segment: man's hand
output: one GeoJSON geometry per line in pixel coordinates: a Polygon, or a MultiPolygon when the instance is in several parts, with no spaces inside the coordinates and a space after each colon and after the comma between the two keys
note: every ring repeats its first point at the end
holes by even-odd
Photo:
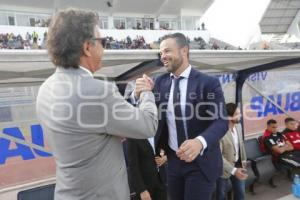
{"type": "Polygon", "coordinates": [[[136,99],[139,99],[141,92],[146,91],[151,91],[153,89],[154,85],[154,84],[153,80],[149,77],[147,75],[143,74],[143,77],[136,80],[135,87],[134,92],[135,90],[135,94],[134,94],[136,99]]]}
{"type": "Polygon", "coordinates": [[[246,180],[248,176],[247,173],[246,175],[247,170],[243,168],[237,168],[237,169],[234,175],[237,179],[242,180],[246,180]]]}
{"type": "Polygon", "coordinates": [[[245,160],[246,161],[242,161],[242,166],[245,170],[247,167],[247,161],[245,160]]]}
{"type": "Polygon", "coordinates": [[[150,194],[146,189],[144,192],[140,193],[140,196],[141,200],[151,200],[151,198],[150,194]]]}
{"type": "Polygon", "coordinates": [[[166,157],[164,150],[162,148],[160,151],[160,156],[156,156],[155,159],[155,160],[157,167],[159,167],[166,163],[167,159],[167,155],[166,157]]]}
{"type": "Polygon", "coordinates": [[[183,142],[176,153],[180,160],[183,160],[187,162],[192,162],[200,153],[203,148],[203,146],[201,142],[196,138],[192,139],[190,139],[183,142]]]}

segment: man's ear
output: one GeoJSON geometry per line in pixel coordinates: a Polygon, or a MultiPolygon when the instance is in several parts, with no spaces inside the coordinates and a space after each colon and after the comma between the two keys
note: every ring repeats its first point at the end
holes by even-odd
{"type": "Polygon", "coordinates": [[[91,51],[92,43],[88,41],[86,41],[85,43],[84,41],[83,48],[83,55],[89,57],[91,57],[91,51]]]}
{"type": "Polygon", "coordinates": [[[186,46],[182,48],[182,52],[186,55],[188,55],[188,52],[189,50],[187,46],[186,46]]]}

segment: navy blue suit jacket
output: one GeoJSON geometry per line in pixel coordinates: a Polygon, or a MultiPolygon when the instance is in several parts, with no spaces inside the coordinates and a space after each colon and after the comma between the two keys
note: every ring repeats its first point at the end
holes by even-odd
{"type": "MultiPolygon", "coordinates": [[[[199,166],[199,168],[208,181],[215,181],[222,173],[223,166],[219,143],[219,140],[224,136],[228,129],[228,121],[224,118],[227,116],[225,106],[224,98],[222,89],[218,79],[202,73],[192,68],[188,80],[186,103],[194,106],[186,106],[186,116],[192,116],[187,121],[187,130],[188,138],[192,139],[200,135],[203,136],[207,143],[207,147],[202,155],[199,155],[195,160],[199,166]]],[[[163,149],[168,149],[168,128],[166,118],[166,114],[168,98],[172,81],[169,72],[158,77],[155,81],[154,91],[159,112],[159,123],[157,133],[157,140],[156,144],[163,149]]]]}

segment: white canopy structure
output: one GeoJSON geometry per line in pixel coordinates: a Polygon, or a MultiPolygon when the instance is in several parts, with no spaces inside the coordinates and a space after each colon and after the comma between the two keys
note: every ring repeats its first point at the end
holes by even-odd
{"type": "MultiPolygon", "coordinates": [[[[223,73],[234,72],[251,68],[252,67],[277,61],[300,58],[300,51],[243,51],[231,51],[194,50],[190,50],[190,63],[201,71],[208,73],[223,73]]],[[[30,51],[18,50],[3,50],[0,54],[0,86],[11,84],[15,86],[19,85],[39,83],[39,84],[54,72],[55,67],[51,62],[45,50],[34,50],[30,51]]],[[[158,58],[158,50],[107,50],[104,52],[103,63],[103,68],[95,73],[95,77],[107,77],[110,79],[117,80],[125,74],[131,71],[134,76],[139,74],[138,66],[139,66],[146,62],[157,61],[152,63],[153,68],[149,67],[150,73],[157,73],[165,69],[159,67],[158,58]]]]}
{"type": "Polygon", "coordinates": [[[9,8],[26,8],[26,7],[38,9],[46,11],[52,11],[63,8],[68,7],[75,7],[95,10],[99,12],[124,13],[140,13],[151,14],[156,13],[157,15],[162,14],[176,15],[180,13],[185,10],[192,10],[197,12],[200,17],[214,1],[212,0],[191,0],[187,1],[177,0],[153,0],[149,1],[143,0],[87,0],[84,1],[80,0],[45,0],[41,1],[31,0],[22,1],[18,0],[2,0],[1,3],[3,5],[2,9],[4,8],[8,9],[9,8]]]}

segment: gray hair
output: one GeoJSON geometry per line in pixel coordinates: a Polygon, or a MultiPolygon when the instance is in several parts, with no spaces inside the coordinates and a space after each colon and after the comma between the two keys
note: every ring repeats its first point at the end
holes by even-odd
{"type": "Polygon", "coordinates": [[[60,66],[66,68],[78,68],[81,55],[83,54],[83,45],[85,41],[91,40],[94,36],[95,28],[99,21],[99,17],[95,12],[84,10],[70,8],[68,9],[59,11],[52,19],[50,24],[48,33],[47,38],[47,47],[51,60],[55,66],[60,66]]]}

